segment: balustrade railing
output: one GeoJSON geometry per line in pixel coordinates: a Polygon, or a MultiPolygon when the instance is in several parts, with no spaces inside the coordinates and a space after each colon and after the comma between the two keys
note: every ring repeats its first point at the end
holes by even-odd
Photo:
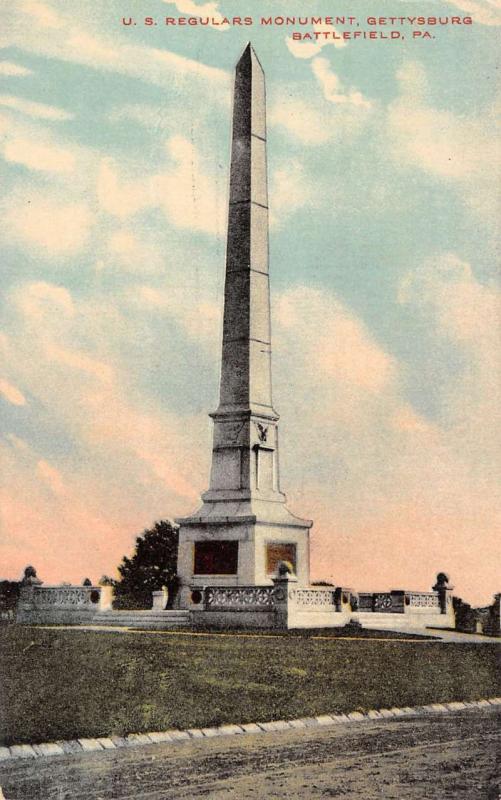
{"type": "Polygon", "coordinates": [[[65,586],[55,586],[51,587],[45,586],[33,586],[32,589],[31,602],[35,608],[45,608],[49,607],[72,608],[93,607],[99,603],[101,591],[101,587],[65,586]]]}
{"type": "Polygon", "coordinates": [[[210,587],[205,589],[204,596],[204,604],[205,610],[212,611],[267,611],[274,610],[277,599],[284,599],[280,594],[281,590],[273,586],[251,587],[241,586],[239,587],[210,587]]]}
{"type": "Polygon", "coordinates": [[[405,604],[411,607],[416,607],[439,608],[440,604],[438,593],[434,592],[405,592],[405,604]]]}
{"type": "Polygon", "coordinates": [[[296,603],[297,609],[306,610],[310,609],[314,610],[323,609],[335,610],[336,601],[335,600],[335,589],[331,590],[312,588],[289,589],[289,599],[296,603]]]}

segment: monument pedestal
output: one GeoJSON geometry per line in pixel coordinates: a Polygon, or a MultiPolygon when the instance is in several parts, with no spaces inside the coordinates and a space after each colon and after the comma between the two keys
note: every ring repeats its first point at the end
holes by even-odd
{"type": "Polygon", "coordinates": [[[206,504],[192,517],[177,520],[179,524],[178,574],[181,582],[180,597],[181,607],[188,608],[192,606],[191,594],[193,589],[213,586],[261,586],[272,585],[280,561],[288,561],[291,565],[300,585],[309,585],[309,530],[312,523],[298,518],[291,514],[283,504],[254,499],[248,502],[225,504],[206,504]]]}

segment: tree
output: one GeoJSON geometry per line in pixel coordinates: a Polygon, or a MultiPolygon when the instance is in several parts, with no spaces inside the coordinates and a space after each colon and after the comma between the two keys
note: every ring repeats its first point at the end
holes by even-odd
{"type": "Polygon", "coordinates": [[[120,579],[114,582],[116,599],[115,606],[119,608],[150,608],[152,604],[152,592],[160,589],[165,585],[169,590],[169,606],[172,601],[172,597],[177,587],[177,570],[178,526],[167,520],[162,520],[155,523],[153,528],[145,530],[142,535],[137,537],[134,552],[131,558],[124,556],[122,562],[118,568],[120,579]]]}

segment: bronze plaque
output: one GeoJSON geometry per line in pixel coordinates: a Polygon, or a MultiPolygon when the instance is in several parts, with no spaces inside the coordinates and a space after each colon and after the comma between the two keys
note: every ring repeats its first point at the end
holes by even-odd
{"type": "Polygon", "coordinates": [[[216,540],[218,541],[203,541],[195,543],[194,554],[194,574],[199,575],[230,575],[237,574],[238,570],[238,542],[234,541],[216,540]]]}
{"type": "Polygon", "coordinates": [[[296,571],[296,545],[293,543],[273,542],[266,545],[266,570],[267,574],[272,574],[276,573],[279,561],[286,561],[291,563],[295,573],[296,571]]]}

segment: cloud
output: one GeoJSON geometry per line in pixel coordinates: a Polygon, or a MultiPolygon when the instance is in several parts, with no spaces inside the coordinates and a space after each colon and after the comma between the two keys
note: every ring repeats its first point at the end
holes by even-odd
{"type": "Polygon", "coordinates": [[[399,292],[399,302],[414,307],[441,339],[448,342],[464,355],[464,366],[448,381],[440,385],[441,414],[447,425],[458,430],[456,445],[460,456],[478,460],[474,472],[485,473],[488,479],[500,460],[498,443],[491,433],[501,427],[501,416],[498,399],[501,372],[499,362],[501,319],[501,294],[495,285],[482,284],[475,276],[471,265],[458,258],[454,253],[444,253],[430,259],[402,279],[399,292]]]}
{"type": "Polygon", "coordinates": [[[51,490],[53,492],[57,495],[61,495],[65,493],[65,486],[60,472],[46,461],[42,459],[37,462],[37,473],[43,481],[45,481],[51,490]]]}
{"type": "Polygon", "coordinates": [[[194,146],[182,136],[170,137],[167,143],[167,153],[175,163],[174,168],[153,178],[152,186],[154,194],[167,217],[178,227],[202,231],[208,233],[220,233],[224,227],[225,211],[216,183],[205,173],[199,154],[194,146]]]}
{"type": "Polygon", "coordinates": [[[501,25],[501,9],[497,0],[447,0],[449,4],[472,16],[475,23],[478,23],[489,26],[501,25]]]}
{"type": "Polygon", "coordinates": [[[6,141],[3,148],[3,156],[7,162],[19,164],[35,171],[53,173],[72,173],[75,168],[75,156],[71,151],[58,148],[28,139],[11,138],[6,141]]]}
{"type": "Polygon", "coordinates": [[[147,209],[160,208],[171,223],[180,229],[189,229],[215,235],[223,230],[224,220],[223,198],[217,180],[205,171],[203,160],[197,148],[184,137],[177,135],[167,139],[165,150],[168,166],[162,171],[138,178],[131,178],[120,174],[116,165],[109,159],[102,163],[99,173],[97,189],[98,199],[101,207],[110,214],[118,218],[124,219],[147,209]]]}
{"type": "Polygon", "coordinates": [[[86,244],[94,221],[93,216],[88,206],[82,202],[62,202],[46,194],[27,192],[12,199],[5,211],[2,225],[15,244],[28,249],[45,259],[58,258],[66,258],[80,252],[86,244]]]}
{"type": "Polygon", "coordinates": [[[312,62],[312,70],[320,85],[323,91],[324,97],[330,102],[337,104],[348,104],[359,108],[368,109],[372,107],[372,102],[365,98],[359,91],[351,89],[347,92],[343,87],[341,81],[337,75],[331,71],[329,61],[321,57],[317,57],[312,62]]]}
{"type": "Polygon", "coordinates": [[[22,11],[27,15],[31,16],[34,21],[42,28],[54,30],[60,29],[64,27],[64,22],[62,17],[51,7],[43,3],[36,0],[22,0],[20,5],[22,11]]]}
{"type": "Polygon", "coordinates": [[[33,74],[32,70],[22,65],[20,65],[14,62],[6,61],[0,61],[0,76],[7,76],[18,77],[27,76],[33,74]]]}
{"type": "Polygon", "coordinates": [[[124,292],[123,303],[126,308],[133,308],[146,315],[154,313],[165,315],[174,320],[191,339],[213,354],[217,351],[219,343],[219,332],[221,317],[221,309],[220,304],[212,295],[208,293],[206,287],[195,297],[194,293],[186,290],[186,286],[166,289],[157,288],[143,284],[131,287],[124,292]]]}
{"type": "Polygon", "coordinates": [[[102,209],[114,216],[124,219],[134,215],[152,203],[149,193],[148,184],[142,179],[127,181],[118,176],[118,170],[112,159],[108,158],[102,160],[99,168],[97,180],[97,199],[102,209]]]}
{"type": "Polygon", "coordinates": [[[64,121],[74,119],[74,114],[59,108],[13,96],[7,95],[0,95],[0,105],[34,118],[52,121],[64,121]]]}
{"type": "Polygon", "coordinates": [[[281,225],[293,213],[308,206],[310,210],[316,205],[315,183],[308,178],[302,165],[297,159],[291,159],[286,163],[277,167],[272,174],[270,184],[270,224],[275,225],[281,225]]]}
{"type": "Polygon", "coordinates": [[[301,362],[306,374],[321,382],[331,386],[335,383],[355,399],[360,396],[379,395],[393,382],[395,373],[395,361],[374,340],[364,324],[333,296],[319,290],[300,286],[286,292],[276,305],[276,315],[280,325],[280,335],[286,336],[288,347],[294,348],[291,337],[297,337],[301,342],[301,362]],[[308,326],[308,335],[303,337],[300,332],[305,332],[308,326]]]}
{"type": "Polygon", "coordinates": [[[44,317],[48,316],[57,319],[74,317],[75,310],[71,294],[66,288],[41,281],[37,281],[21,286],[13,291],[11,298],[14,304],[20,311],[23,317],[42,322],[44,317]]]}
{"type": "Polygon", "coordinates": [[[271,125],[283,128],[292,139],[304,145],[320,146],[333,140],[338,140],[343,143],[343,137],[357,135],[371,119],[370,113],[376,105],[359,91],[353,88],[346,89],[343,85],[341,79],[331,70],[329,61],[322,57],[316,57],[311,63],[311,68],[322,94],[311,94],[307,97],[303,88],[293,95],[287,87],[278,87],[277,93],[272,100],[268,117],[271,125]]]}
{"type": "Polygon", "coordinates": [[[24,406],[26,403],[26,399],[20,390],[4,379],[0,379],[0,394],[10,403],[16,406],[24,406]]]}
{"type": "Polygon", "coordinates": [[[326,143],[332,136],[324,114],[311,106],[311,104],[299,98],[289,96],[281,91],[278,99],[272,103],[268,116],[271,125],[283,128],[289,135],[302,144],[309,145],[320,145],[326,143]]]}
{"type": "Polygon", "coordinates": [[[41,2],[22,2],[12,12],[8,29],[4,34],[5,45],[15,47],[34,54],[82,65],[94,70],[112,72],[139,79],[160,87],[172,89],[173,85],[190,81],[193,89],[193,81],[198,81],[201,88],[217,87],[219,91],[211,91],[210,100],[217,103],[221,94],[229,88],[229,75],[222,70],[169,51],[130,43],[125,37],[104,35],[99,31],[95,20],[75,20],[72,11],[60,12],[41,2]]]}
{"type": "Polygon", "coordinates": [[[399,300],[403,303],[412,302],[425,312],[432,313],[439,325],[439,329],[443,334],[460,343],[477,345],[489,340],[493,342],[499,337],[499,328],[501,305],[501,296],[494,286],[479,283],[474,274],[470,264],[462,260],[456,254],[448,252],[428,260],[418,269],[406,275],[401,282],[399,292],[399,300]]]}
{"type": "Polygon", "coordinates": [[[499,152],[493,112],[488,108],[482,116],[476,114],[468,117],[432,107],[428,101],[429,93],[426,71],[420,62],[405,62],[397,73],[401,91],[400,97],[388,106],[386,136],[390,143],[389,152],[402,169],[409,170],[417,167],[431,176],[456,185],[462,197],[479,215],[488,220],[497,218],[496,166],[499,162],[499,152]]]}

